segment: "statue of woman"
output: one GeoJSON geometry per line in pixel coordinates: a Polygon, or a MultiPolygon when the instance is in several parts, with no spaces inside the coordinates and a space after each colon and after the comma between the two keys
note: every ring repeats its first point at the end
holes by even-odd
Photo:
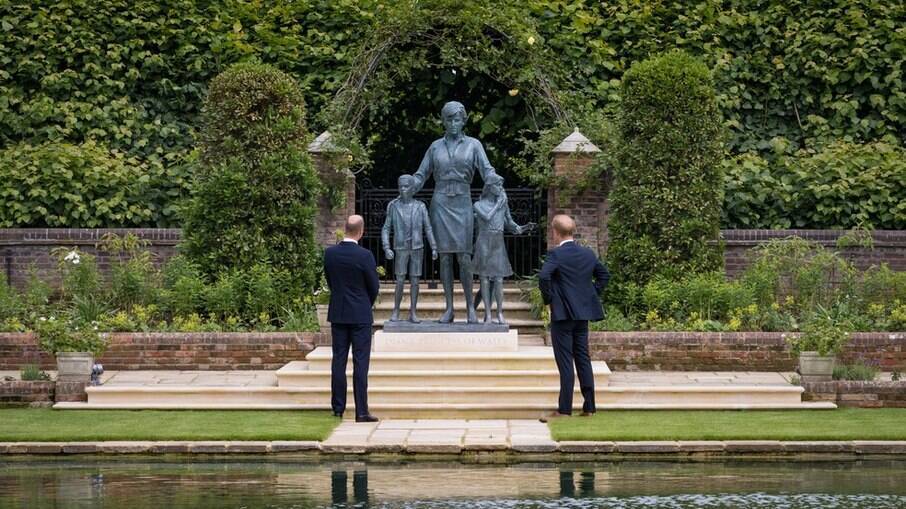
{"type": "Polygon", "coordinates": [[[464,106],[460,102],[450,101],[443,106],[441,113],[445,134],[429,146],[418,169],[414,174],[416,192],[422,188],[429,177],[434,176],[435,185],[430,205],[429,213],[440,259],[440,275],[444,290],[446,308],[439,322],[450,323],[454,321],[453,300],[453,257],[457,258],[460,268],[460,275],[467,307],[467,322],[477,323],[472,291],[473,211],[470,189],[474,174],[477,170],[484,181],[497,173],[489,161],[482,145],[477,139],[464,135],[462,131],[467,117],[464,106]]]}

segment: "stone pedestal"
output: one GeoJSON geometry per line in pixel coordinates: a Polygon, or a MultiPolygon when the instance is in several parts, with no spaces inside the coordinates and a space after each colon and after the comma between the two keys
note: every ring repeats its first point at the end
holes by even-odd
{"type": "Polygon", "coordinates": [[[373,339],[373,352],[516,352],[518,348],[518,330],[511,330],[504,332],[389,332],[385,330],[375,332],[373,339]]]}

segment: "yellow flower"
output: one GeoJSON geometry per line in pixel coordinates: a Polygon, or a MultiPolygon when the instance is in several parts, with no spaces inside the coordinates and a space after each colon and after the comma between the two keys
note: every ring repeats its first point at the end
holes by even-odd
{"type": "Polygon", "coordinates": [[[527,41],[529,45],[533,45],[535,43],[535,39],[533,36],[529,36],[527,40],[527,41]]]}
{"type": "Polygon", "coordinates": [[[508,91],[510,96],[515,96],[519,93],[519,89],[512,89],[508,91]]]}

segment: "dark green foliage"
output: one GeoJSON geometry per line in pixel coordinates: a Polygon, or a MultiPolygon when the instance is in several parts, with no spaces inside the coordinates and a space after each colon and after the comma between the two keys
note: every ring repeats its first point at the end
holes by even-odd
{"type": "Polygon", "coordinates": [[[700,61],[682,52],[672,52],[634,65],[624,76],[622,110],[618,122],[621,140],[610,205],[608,262],[618,289],[627,283],[643,284],[657,275],[669,278],[719,269],[722,262],[720,250],[708,242],[718,239],[722,183],[719,163],[722,151],[722,128],[710,72],[700,61]]]}
{"type": "Polygon", "coordinates": [[[185,248],[187,255],[211,278],[223,271],[246,269],[262,262],[288,275],[291,289],[312,289],[316,284],[320,267],[319,248],[314,241],[314,219],[321,186],[312,162],[306,151],[307,134],[304,125],[301,96],[293,79],[281,71],[263,64],[236,64],[213,80],[205,105],[198,172],[191,201],[184,209],[185,248]]]}
{"type": "Polygon", "coordinates": [[[882,142],[863,144],[841,142],[832,144],[817,152],[801,150],[793,154],[782,153],[770,159],[751,153],[742,154],[725,162],[725,193],[723,226],[729,228],[814,228],[845,229],[863,226],[881,229],[898,229],[906,227],[906,151],[903,147],[882,142]]]}
{"type": "MultiPolygon", "coordinates": [[[[203,98],[210,80],[233,62],[256,60],[274,65],[297,79],[308,102],[311,126],[318,132],[327,126],[312,122],[340,89],[371,31],[400,29],[397,48],[383,74],[369,84],[373,101],[364,120],[375,153],[376,168],[413,168],[424,151],[409,146],[423,146],[439,133],[438,108],[450,96],[462,99],[473,114],[468,132],[481,136],[493,164],[508,172],[510,158],[520,158],[524,138],[531,140],[553,123],[537,90],[549,86],[552,93],[570,114],[576,104],[603,110],[619,102],[621,79],[632,62],[678,47],[701,58],[713,71],[718,103],[730,135],[727,142],[732,154],[754,151],[769,157],[775,139],[796,148],[816,149],[833,140],[902,144],[906,122],[902,56],[906,50],[900,27],[906,18],[906,2],[832,0],[819,5],[804,0],[765,4],[762,0],[688,2],[526,0],[529,1],[380,0],[313,0],[307,2],[237,2],[232,0],[37,0],[0,3],[0,146],[96,140],[100,146],[138,157],[152,179],[160,165],[162,178],[151,187],[147,205],[152,214],[141,225],[173,225],[173,205],[186,184],[185,160],[194,143],[203,98]]],[[[67,215],[67,227],[80,225],[67,215]]]]}
{"type": "Polygon", "coordinates": [[[13,145],[0,152],[0,227],[34,226],[39,227],[116,227],[146,224],[152,221],[154,212],[145,201],[151,179],[137,159],[124,157],[122,153],[113,153],[91,141],[78,145],[51,142],[35,146],[24,143],[13,145]]]}

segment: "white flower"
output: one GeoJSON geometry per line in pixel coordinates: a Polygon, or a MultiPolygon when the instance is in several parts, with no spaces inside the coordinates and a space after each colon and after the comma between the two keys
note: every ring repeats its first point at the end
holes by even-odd
{"type": "Polygon", "coordinates": [[[508,91],[510,96],[515,96],[519,93],[519,89],[512,89],[508,91]]]}
{"type": "Polygon", "coordinates": [[[42,321],[46,321],[46,318],[42,316],[43,317],[39,317],[39,320],[42,321]]]}
{"type": "Polygon", "coordinates": [[[529,36],[527,40],[527,41],[529,45],[533,45],[535,43],[535,39],[533,36],[529,36]]]}
{"type": "Polygon", "coordinates": [[[75,264],[79,264],[80,261],[79,258],[74,258],[76,259],[73,259],[72,263],[75,264]]]}

